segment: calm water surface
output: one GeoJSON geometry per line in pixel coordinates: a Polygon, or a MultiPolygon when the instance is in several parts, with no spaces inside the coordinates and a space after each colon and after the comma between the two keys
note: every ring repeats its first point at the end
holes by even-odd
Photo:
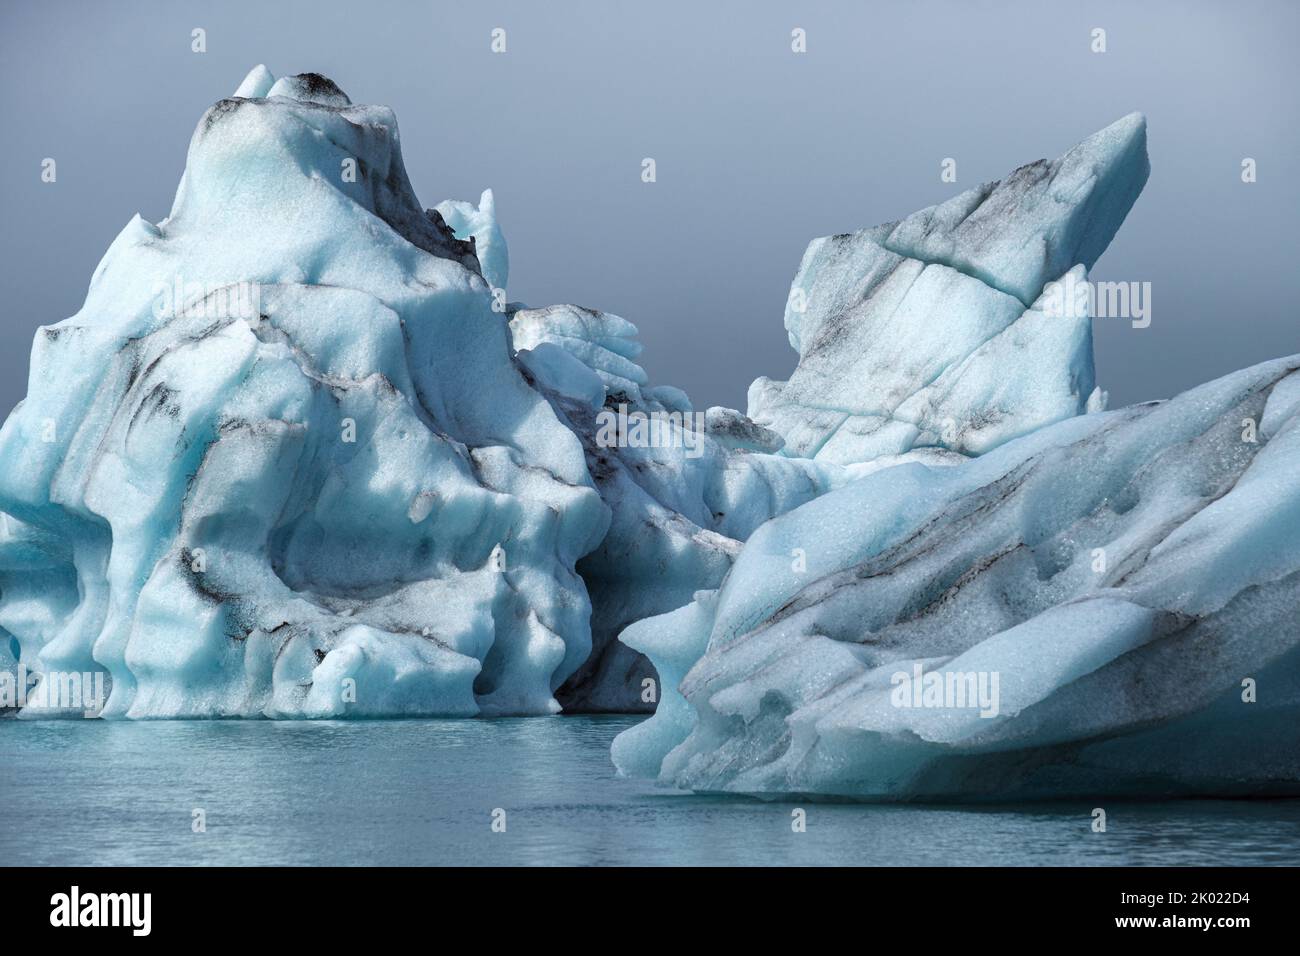
{"type": "Polygon", "coordinates": [[[616,777],[608,756],[609,741],[636,717],[561,717],[523,720],[324,722],[230,721],[192,722],[0,721],[0,864],[757,864],[979,865],[1092,864],[1294,864],[1300,861],[1300,800],[1108,804],[1108,833],[1091,833],[1091,806],[1070,803],[978,808],[807,804],[807,832],[791,832],[791,804],[695,796],[616,777]],[[506,810],[506,833],[491,832],[493,809],[506,810]],[[195,808],[206,811],[206,833],[191,831],[195,808]]]}

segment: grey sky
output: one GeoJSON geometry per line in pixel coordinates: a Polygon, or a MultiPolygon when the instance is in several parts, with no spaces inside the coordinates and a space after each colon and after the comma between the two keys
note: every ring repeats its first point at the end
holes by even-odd
{"type": "Polygon", "coordinates": [[[159,2],[53,0],[0,7],[0,80],[6,90],[0,180],[5,226],[0,239],[0,406],[7,409],[25,393],[28,353],[35,328],[75,313],[102,252],[136,211],[155,222],[167,214],[196,120],[260,61],[279,75],[314,70],[331,76],[355,101],[389,103],[398,113],[408,171],[424,206],[494,188],[511,255],[510,297],[535,305],[570,301],[619,313],[639,325],[651,378],[685,388],[697,403],[744,407],[747,384],[760,373],[784,378],[796,361],[780,322],[788,286],[808,239],[894,219],[1068,146],[1135,108],[1149,116],[1152,179],[1093,278],[1152,282],[1152,325],[1139,331],[1116,319],[1096,322],[1097,376],[1116,404],[1166,396],[1227,371],[1300,349],[1297,215],[1300,211],[1298,112],[1300,12],[1293,2],[1023,3],[1019,2],[757,3],[464,2],[159,2]],[[940,183],[942,158],[958,159],[958,183],[940,183]],[[489,52],[490,30],[507,29],[508,53],[489,52]],[[1242,157],[1258,160],[1258,183],[1240,182],[1242,157]],[[206,28],[208,53],[189,52],[192,28],[206,28]],[[58,160],[58,183],[39,181],[44,156],[58,160]],[[1093,27],[1107,29],[1108,53],[1089,51],[1093,27]],[[641,158],[656,158],[658,182],[641,183],[641,158]],[[793,27],[807,30],[808,53],[789,50],[793,27]]]}

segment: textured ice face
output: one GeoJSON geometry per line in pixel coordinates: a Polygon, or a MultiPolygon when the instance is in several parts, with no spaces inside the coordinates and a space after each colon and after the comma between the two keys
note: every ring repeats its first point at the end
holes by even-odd
{"type": "Polygon", "coordinates": [[[1044,284],[1080,263],[1089,270],[1103,253],[1142,190],[1149,175],[1145,117],[1133,112],[1084,140],[1055,161],[1040,160],[1018,168],[1002,180],[977,187],[939,205],[915,213],[881,229],[880,245],[900,255],[929,263],[942,263],[1012,296],[1027,306],[1037,297],[1044,284]]]}
{"type": "Polygon", "coordinates": [[[434,208],[459,239],[468,241],[473,240],[476,256],[484,279],[496,290],[505,290],[507,286],[509,265],[508,249],[503,235],[496,220],[495,201],[492,189],[483,190],[478,206],[464,201],[443,201],[434,208]]]}
{"type": "Polygon", "coordinates": [[[589,603],[573,564],[602,539],[610,517],[588,475],[582,446],[514,362],[505,315],[495,312],[472,245],[416,202],[402,165],[396,122],[386,107],[353,106],[332,82],[313,74],[276,80],[260,67],[198,123],[171,216],[157,225],[133,218],[98,266],[81,312],[36,334],[28,396],[0,430],[0,507],[8,516],[0,542],[1,623],[33,671],[106,671],[112,683],[106,716],[258,715],[297,716],[553,712],[553,691],[589,656],[589,603]]]}
{"type": "Polygon", "coordinates": [[[1115,234],[1149,174],[1144,118],[1133,113],[1089,138],[1055,161],[1039,161],[899,222],[813,241],[806,251],[787,302],[785,326],[801,361],[788,382],[756,379],[749,394],[749,417],[784,436],[786,454],[845,464],[906,453],[915,448],[943,448],[969,457],[1052,422],[1104,406],[1104,395],[1095,388],[1090,317],[1044,315],[1043,286],[1068,275],[1081,280],[1115,234]]]}
{"type": "Polygon", "coordinates": [[[598,547],[577,564],[592,600],[592,655],[556,694],[567,711],[650,711],[675,694],[676,679],[657,672],[635,647],[615,639],[629,624],[686,605],[697,590],[718,587],[745,538],[770,518],[811,499],[851,477],[850,470],[770,454],[780,447],[780,438],[733,409],[712,408],[697,413],[680,389],[650,385],[645,371],[635,362],[641,348],[635,325],[615,315],[569,304],[538,309],[516,308],[509,323],[519,356],[560,416],[583,442],[591,475],[612,515],[609,531],[598,547]],[[618,424],[637,419],[663,427],[656,442],[620,441],[632,429],[618,424]]]}
{"type": "Polygon", "coordinates": [[[768,793],[811,792],[871,798],[998,797],[1093,794],[1292,792],[1300,776],[1297,602],[1300,598],[1300,359],[1299,355],[1235,373],[1170,400],[1060,422],[954,468],[899,467],[876,473],[765,524],[746,544],[718,594],[701,594],[692,606],[630,628],[626,639],[677,674],[706,646],[679,686],[685,699],[617,739],[613,753],[619,767],[694,789],[768,793]],[[966,691],[963,700],[916,679],[918,668],[966,691]],[[798,548],[807,559],[793,568],[790,555],[798,548]]]}
{"type": "Polygon", "coordinates": [[[554,305],[539,309],[519,308],[511,312],[510,327],[515,348],[528,351],[547,343],[564,349],[600,378],[608,394],[617,399],[638,403],[642,401],[640,387],[648,382],[646,373],[636,361],[642,348],[637,338],[638,330],[632,323],[617,315],[573,305],[554,305]]]}

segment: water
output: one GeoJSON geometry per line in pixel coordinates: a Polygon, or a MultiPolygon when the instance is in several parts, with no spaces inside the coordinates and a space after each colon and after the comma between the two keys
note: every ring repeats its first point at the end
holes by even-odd
{"type": "Polygon", "coordinates": [[[1295,864],[1300,855],[1300,801],[1189,801],[1174,803],[1107,803],[1108,832],[1091,833],[1091,807],[1075,803],[973,808],[806,803],[807,832],[791,832],[793,804],[680,794],[616,777],[608,756],[609,741],[636,717],[563,717],[522,720],[328,722],[225,721],[201,722],[0,721],[0,862],[7,864],[761,864],[1070,864],[1295,864]],[[506,833],[491,832],[493,809],[506,810],[506,833]],[[206,833],[192,832],[195,808],[206,812],[206,833]]]}

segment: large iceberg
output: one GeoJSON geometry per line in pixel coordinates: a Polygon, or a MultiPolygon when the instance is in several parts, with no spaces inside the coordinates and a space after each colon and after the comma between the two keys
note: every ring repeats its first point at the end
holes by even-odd
{"type": "Polygon", "coordinates": [[[786,301],[785,325],[800,361],[788,381],[756,380],[746,409],[696,408],[682,390],[648,380],[633,323],[600,309],[508,301],[509,257],[492,192],[423,209],[409,186],[392,111],[357,104],[317,73],[277,79],[260,66],[199,121],[170,216],[155,225],[136,216],[108,249],[77,315],[36,332],[27,397],[0,428],[0,710],[19,687],[21,715],[337,717],[655,711],[613,743],[618,769],[701,791],[891,798],[1005,797],[1095,793],[1291,793],[1298,788],[1300,525],[1300,357],[1261,364],[1163,402],[1110,411],[1096,377],[1088,312],[1056,313],[1052,284],[1084,282],[1146,183],[1145,121],[1133,113],[1068,151],[897,222],[810,243],[786,301]],[[107,699],[64,699],[72,675],[107,699]]]}
{"type": "Polygon", "coordinates": [[[871,475],[765,524],[749,539],[720,590],[702,593],[687,607],[631,627],[623,638],[680,681],[681,695],[614,742],[620,768],[700,791],[821,794],[873,798],[1000,798],[1075,795],[1300,793],[1300,475],[1300,355],[1237,372],[1166,401],[1064,420],[953,469],[907,464],[871,475]],[[790,554],[806,551],[806,563],[792,569],[790,554]]]}
{"type": "MultiPolygon", "coordinates": [[[[485,238],[486,282],[474,241],[458,239],[439,213],[418,206],[404,170],[395,118],[388,108],[353,105],[336,85],[315,73],[276,79],[258,67],[235,94],[207,110],[194,134],[171,214],[157,225],[136,216],[107,250],[78,314],[37,332],[27,396],[0,430],[0,581],[7,656],[31,672],[107,675],[106,716],[537,714],[558,710],[553,693],[590,655],[589,601],[574,564],[601,541],[611,518],[587,471],[583,447],[514,359],[505,312],[493,308],[493,270],[505,270],[489,198],[475,210],[452,207],[456,223],[485,238]]],[[[47,696],[28,705],[25,715],[85,709],[47,696]]]]}
{"type": "Polygon", "coordinates": [[[750,392],[750,418],[784,437],[783,454],[813,457],[820,465],[866,463],[872,472],[766,523],[747,540],[719,588],[702,589],[689,604],[630,626],[620,640],[648,656],[664,677],[666,697],[653,717],[616,738],[611,753],[620,771],[699,791],[895,799],[1000,799],[1051,796],[1300,793],[1300,536],[1300,355],[1231,374],[1172,399],[1109,412],[1093,372],[1089,315],[1049,309],[1061,285],[1080,284],[1124,218],[1148,175],[1144,121],[1134,113],[1052,162],[1039,162],[901,222],[812,242],[792,286],[785,322],[800,363],[788,382],[756,381],[750,392]]]}
{"type": "MultiPolygon", "coordinates": [[[[422,210],[407,181],[392,111],[354,104],[331,80],[313,73],[277,79],[260,66],[200,120],[171,214],[157,225],[136,216],[106,253],[79,314],[37,333],[28,395],[0,431],[0,621],[6,673],[102,673],[110,692],[104,716],[493,714],[616,709],[672,711],[677,686],[618,633],[720,586],[745,541],[766,522],[866,474],[905,461],[949,464],[1094,404],[1089,321],[1050,324],[1014,287],[1100,253],[1142,185],[1145,159],[1141,119],[1123,121],[1053,164],[1034,164],[997,186],[891,226],[811,246],[796,284],[805,301],[786,319],[803,359],[789,386],[768,388],[751,416],[726,407],[697,411],[681,390],[648,382],[631,322],[573,304],[533,308],[504,299],[510,263],[492,192],[422,210]],[[797,403],[802,388],[826,377],[917,424],[905,440],[861,441],[863,417],[844,424],[827,448],[807,448],[819,412],[797,403]],[[877,320],[898,293],[915,316],[944,302],[940,339],[960,344],[911,374],[910,400],[877,373],[905,324],[877,320]],[[1054,216],[1042,255],[1021,251],[1006,276],[991,277],[1044,207],[1054,216]],[[661,426],[650,441],[637,441],[609,418],[661,426]],[[855,364],[870,339],[882,343],[872,362],[855,364]],[[921,279],[902,288],[887,278],[912,271],[921,279]]],[[[24,713],[83,712],[37,699],[24,713]]],[[[934,331],[904,344],[914,354],[934,346],[934,331]]]]}

